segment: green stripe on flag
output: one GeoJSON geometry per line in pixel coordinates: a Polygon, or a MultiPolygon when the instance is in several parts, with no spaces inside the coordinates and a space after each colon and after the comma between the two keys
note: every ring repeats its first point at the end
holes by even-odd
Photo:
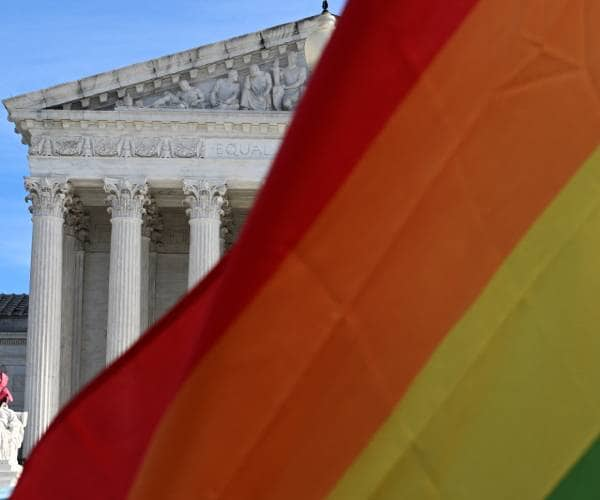
{"type": "Polygon", "coordinates": [[[547,498],[549,500],[596,500],[600,499],[600,438],[594,444],[581,458],[560,482],[556,488],[547,498]]]}

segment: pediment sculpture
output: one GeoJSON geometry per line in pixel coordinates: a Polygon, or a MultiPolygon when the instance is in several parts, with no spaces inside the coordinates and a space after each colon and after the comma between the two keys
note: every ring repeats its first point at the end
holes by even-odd
{"type": "Polygon", "coordinates": [[[179,80],[179,90],[173,93],[173,92],[168,91],[161,97],[152,103],[149,107],[156,108],[166,107],[170,108],[191,109],[203,109],[207,107],[206,99],[203,92],[198,88],[194,87],[186,80],[179,80]]]}
{"type": "Polygon", "coordinates": [[[237,70],[229,70],[227,78],[217,80],[210,94],[210,103],[212,108],[223,110],[236,110],[240,108],[240,91],[241,91],[238,72],[237,70]]]}
{"type": "Polygon", "coordinates": [[[266,111],[272,108],[272,99],[273,81],[270,73],[262,70],[255,64],[250,67],[250,72],[245,81],[241,99],[241,108],[247,110],[266,111]]]}
{"type": "Polygon", "coordinates": [[[307,67],[299,66],[297,61],[298,57],[297,51],[288,53],[288,66],[285,68],[280,68],[279,64],[279,60],[275,60],[273,71],[274,82],[273,95],[273,105],[276,110],[292,110],[299,101],[305,87],[308,77],[307,67]]]}
{"type": "Polygon", "coordinates": [[[292,51],[287,53],[287,65],[283,68],[279,59],[264,67],[254,64],[249,66],[247,75],[241,80],[238,70],[233,69],[229,70],[226,77],[203,82],[193,83],[185,79],[180,80],[175,89],[165,91],[157,96],[152,96],[134,101],[128,94],[116,104],[116,109],[128,108],[171,109],[212,109],[216,110],[289,111],[293,110],[299,101],[308,80],[307,66],[299,64],[299,52],[292,51]]]}

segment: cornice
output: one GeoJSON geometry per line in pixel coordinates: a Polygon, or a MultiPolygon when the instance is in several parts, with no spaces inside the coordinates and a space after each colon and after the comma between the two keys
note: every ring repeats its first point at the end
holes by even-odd
{"type": "Polygon", "coordinates": [[[52,156],[39,141],[50,140],[68,140],[72,138],[81,138],[82,155],[93,155],[84,151],[88,147],[86,138],[110,141],[132,137],[140,139],[167,139],[185,143],[193,139],[217,137],[269,139],[282,139],[291,118],[291,112],[276,112],[232,111],[226,112],[207,110],[158,110],[139,109],[123,111],[106,111],[22,110],[15,112],[16,128],[21,135],[23,143],[34,148],[30,153],[43,156],[52,156]]]}
{"type": "Polygon", "coordinates": [[[218,125],[287,125],[291,117],[291,111],[268,111],[264,112],[240,110],[232,111],[198,110],[137,109],[129,110],[102,111],[62,110],[23,110],[15,111],[11,117],[16,124],[25,131],[34,128],[50,128],[57,126],[64,128],[68,128],[72,126],[86,128],[93,126],[104,128],[111,126],[121,127],[125,125],[131,125],[137,128],[163,126],[169,127],[192,126],[203,129],[218,125]]]}

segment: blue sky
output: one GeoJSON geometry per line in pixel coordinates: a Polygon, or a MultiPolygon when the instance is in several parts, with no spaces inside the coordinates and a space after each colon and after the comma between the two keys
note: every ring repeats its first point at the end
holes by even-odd
{"type": "MultiPolygon", "coordinates": [[[[76,79],[130,64],[320,13],[321,0],[173,0],[166,2],[131,0],[125,2],[114,0],[62,0],[55,2],[32,0],[28,2],[4,2],[0,9],[0,56],[6,69],[0,76],[0,95],[1,99],[76,79]]],[[[5,109],[0,106],[0,293],[23,293],[28,291],[31,224],[24,199],[23,178],[27,173],[26,149],[13,131],[13,125],[7,121],[5,109]]],[[[341,13],[344,0],[330,0],[330,11],[341,13]]]]}

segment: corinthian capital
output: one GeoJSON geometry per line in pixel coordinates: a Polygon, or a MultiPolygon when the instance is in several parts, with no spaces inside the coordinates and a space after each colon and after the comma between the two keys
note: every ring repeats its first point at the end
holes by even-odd
{"type": "Polygon", "coordinates": [[[187,179],[183,181],[183,189],[185,196],[185,204],[188,208],[186,212],[191,219],[200,218],[210,218],[219,220],[223,214],[223,207],[226,202],[224,197],[227,190],[226,184],[214,184],[205,179],[187,179]]]}
{"type": "Polygon", "coordinates": [[[66,209],[70,202],[71,185],[66,178],[54,177],[26,177],[24,182],[25,188],[28,192],[25,200],[32,203],[28,210],[35,216],[46,216],[63,217],[66,209]]]}
{"type": "Polygon", "coordinates": [[[148,184],[144,181],[139,183],[128,179],[120,178],[117,179],[109,178],[104,179],[104,189],[107,194],[108,211],[113,218],[132,218],[141,219],[145,211],[143,207],[149,203],[148,192],[148,184]]]}

